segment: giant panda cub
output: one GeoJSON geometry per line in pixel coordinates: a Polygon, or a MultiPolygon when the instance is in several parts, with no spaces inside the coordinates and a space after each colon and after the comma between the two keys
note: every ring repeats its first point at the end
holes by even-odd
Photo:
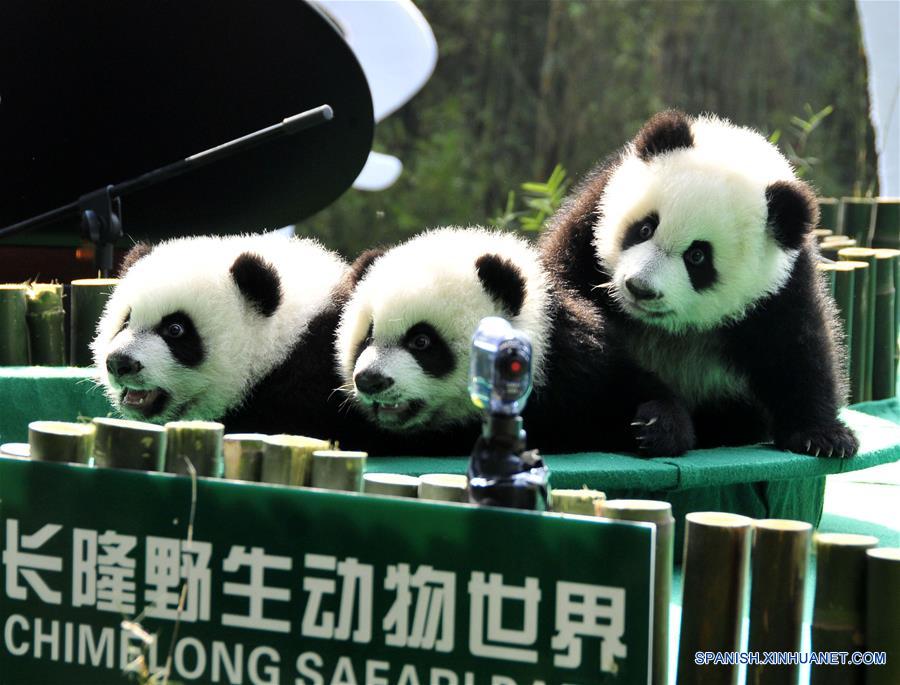
{"type": "Polygon", "coordinates": [[[342,289],[347,264],[315,241],[271,235],[179,238],[151,247],[139,243],[125,258],[119,283],[106,305],[92,348],[101,382],[114,406],[125,416],[159,423],[179,419],[222,420],[231,432],[299,433],[331,438],[338,430],[338,398],[330,397],[339,383],[331,358],[339,308],[335,295],[342,289]]]}
{"type": "Polygon", "coordinates": [[[596,169],[553,218],[540,246],[545,259],[559,281],[592,298],[606,317],[609,334],[629,349],[643,368],[657,374],[690,407],[700,446],[773,440],[778,448],[819,456],[850,457],[858,450],[857,438],[838,418],[838,409],[845,399],[846,385],[842,347],[834,307],[815,268],[817,252],[810,236],[819,215],[812,189],[798,179],[788,161],[759,133],[711,116],[691,117],[674,110],[655,115],[628,145],[596,169]]]}
{"type": "Polygon", "coordinates": [[[480,415],[468,395],[469,360],[473,334],[483,316],[502,316],[529,336],[532,344],[534,389],[523,416],[530,444],[548,452],[642,449],[648,455],[680,453],[687,447],[690,420],[685,410],[666,396],[666,389],[631,364],[623,354],[604,342],[600,318],[589,303],[552,284],[533,247],[511,234],[480,229],[443,228],[424,233],[374,258],[366,254],[367,269],[358,269],[361,277],[343,312],[337,334],[337,361],[349,396],[381,433],[381,442],[372,451],[414,454],[464,454],[470,452],[479,432],[480,415]],[[631,422],[640,424],[636,435],[631,422]]]}

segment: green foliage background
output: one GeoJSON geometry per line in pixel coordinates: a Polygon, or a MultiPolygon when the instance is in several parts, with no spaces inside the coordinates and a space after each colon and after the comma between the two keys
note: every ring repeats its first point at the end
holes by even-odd
{"type": "Polygon", "coordinates": [[[433,77],[410,103],[376,127],[375,149],[398,156],[404,162],[404,173],[393,187],[377,194],[350,190],[333,205],[297,227],[299,233],[315,235],[350,258],[371,245],[393,243],[431,226],[482,224],[504,213],[510,189],[518,191],[523,182],[548,179],[558,162],[576,179],[628,140],[652,113],[671,106],[693,113],[711,111],[769,134],[780,130],[779,146],[802,145],[802,158],[815,161],[806,175],[823,196],[877,193],[873,132],[868,117],[867,71],[855,2],[845,0],[415,0],[433,28],[440,57],[433,77]],[[805,119],[829,106],[834,108],[808,139],[791,138],[793,117],[805,119]]]}

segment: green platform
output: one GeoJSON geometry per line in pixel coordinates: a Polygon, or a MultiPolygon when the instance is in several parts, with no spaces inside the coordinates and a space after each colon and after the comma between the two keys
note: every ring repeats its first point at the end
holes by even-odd
{"type": "MultiPolygon", "coordinates": [[[[729,511],[759,518],[791,518],[819,524],[824,500],[825,476],[900,460],[900,404],[896,399],[861,404],[842,413],[845,421],[855,429],[861,440],[860,454],[849,460],[814,458],[773,449],[765,445],[697,450],[682,457],[649,459],[613,453],[583,453],[545,457],[552,471],[552,485],[557,488],[578,488],[584,486],[603,490],[611,497],[646,497],[670,501],[679,524],[688,511],[705,510],[729,511]]],[[[101,391],[92,380],[92,369],[33,367],[11,367],[0,370],[0,442],[27,441],[27,423],[36,419],[74,420],[85,417],[109,415],[112,410],[101,391]]],[[[425,473],[465,473],[467,457],[384,457],[369,459],[369,472],[392,472],[419,475],[425,473]]]]}

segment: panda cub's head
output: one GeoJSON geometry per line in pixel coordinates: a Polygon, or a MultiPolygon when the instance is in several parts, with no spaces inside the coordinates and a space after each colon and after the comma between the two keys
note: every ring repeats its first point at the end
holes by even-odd
{"type": "Polygon", "coordinates": [[[312,317],[328,303],[332,289],[344,274],[345,266],[338,257],[311,240],[285,238],[274,234],[262,236],[196,237],[171,240],[151,248],[139,245],[127,256],[120,281],[106,305],[92,348],[100,379],[113,405],[125,416],[156,422],[180,419],[217,419],[241,404],[256,383],[288,357],[312,317]]]}
{"type": "Polygon", "coordinates": [[[779,290],[789,277],[795,260],[817,220],[817,205],[812,191],[798,180],[785,157],[759,133],[711,116],[691,117],[671,110],[652,117],[612,166],[597,208],[598,219],[594,229],[594,245],[601,264],[609,275],[611,296],[627,314],[650,325],[673,331],[710,329],[741,318],[755,302],[779,290]]]}
{"type": "Polygon", "coordinates": [[[365,271],[343,313],[337,335],[337,357],[346,390],[374,423],[388,431],[438,431],[477,420],[478,414],[468,395],[469,359],[472,337],[482,317],[500,315],[528,334],[533,344],[533,369],[536,386],[542,382],[541,365],[548,335],[548,282],[530,245],[512,235],[480,229],[447,228],[426,232],[382,254],[365,271]]]}

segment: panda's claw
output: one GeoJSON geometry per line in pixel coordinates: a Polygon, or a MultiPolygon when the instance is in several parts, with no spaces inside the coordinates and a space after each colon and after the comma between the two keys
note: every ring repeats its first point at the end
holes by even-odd
{"type": "Polygon", "coordinates": [[[648,424],[642,421],[634,421],[629,424],[633,427],[643,427],[647,425],[649,425],[648,424]]]}
{"type": "Polygon", "coordinates": [[[805,444],[805,450],[806,452],[810,452],[811,448],[811,445],[812,441],[811,440],[807,440],[805,444]]]}
{"type": "Polygon", "coordinates": [[[820,456],[821,448],[817,446],[814,456],[818,458],[820,456]]]}

